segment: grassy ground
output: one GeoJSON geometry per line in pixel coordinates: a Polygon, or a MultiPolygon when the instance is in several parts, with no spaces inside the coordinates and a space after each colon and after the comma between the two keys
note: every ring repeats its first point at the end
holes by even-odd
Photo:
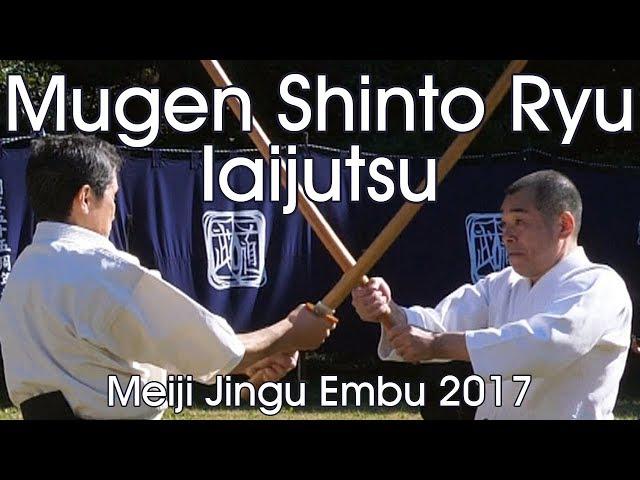
{"type": "MultiPolygon", "coordinates": [[[[265,416],[256,408],[190,408],[177,415],[168,409],[163,418],[170,420],[282,420],[421,420],[420,416],[416,409],[404,408],[391,408],[387,409],[373,408],[348,408],[330,409],[314,407],[308,407],[303,409],[285,408],[276,416],[265,416]]],[[[640,399],[620,398],[614,412],[617,420],[633,420],[640,419],[640,399]]],[[[15,408],[0,409],[0,420],[11,420],[22,419],[19,410],[15,408]]]]}

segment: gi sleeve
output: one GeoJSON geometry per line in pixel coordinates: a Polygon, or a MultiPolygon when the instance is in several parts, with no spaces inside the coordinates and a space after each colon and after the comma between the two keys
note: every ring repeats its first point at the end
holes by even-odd
{"type": "Polygon", "coordinates": [[[212,313],[163,279],[155,272],[139,267],[142,272],[132,291],[119,302],[105,318],[101,330],[101,342],[106,349],[123,358],[133,361],[153,364],[174,373],[193,376],[200,383],[215,383],[215,375],[224,375],[231,372],[244,356],[245,348],[225,319],[212,313]]]}
{"type": "MultiPolygon", "coordinates": [[[[489,314],[489,286],[490,278],[484,278],[474,285],[467,284],[459,288],[446,297],[434,308],[428,308],[417,306],[409,308],[403,308],[408,324],[426,330],[434,332],[458,332],[467,330],[484,328],[488,326],[489,314]]],[[[402,362],[402,358],[392,347],[386,334],[385,329],[381,327],[381,335],[377,353],[382,360],[402,362]]],[[[431,360],[428,362],[441,362],[450,360],[431,360]]]]}

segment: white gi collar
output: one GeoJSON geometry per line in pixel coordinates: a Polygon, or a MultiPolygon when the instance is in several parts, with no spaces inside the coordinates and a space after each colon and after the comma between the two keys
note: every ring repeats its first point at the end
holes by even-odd
{"type": "Polygon", "coordinates": [[[109,239],[95,232],[80,226],[59,222],[43,221],[37,224],[33,239],[33,244],[48,244],[57,241],[63,241],[90,247],[102,247],[113,251],[115,247],[109,239]]]}
{"type": "Polygon", "coordinates": [[[540,284],[551,278],[554,278],[559,280],[566,274],[573,271],[578,268],[588,265],[590,262],[582,246],[577,246],[576,248],[545,273],[532,287],[531,285],[531,281],[527,278],[530,288],[534,288],[540,284]]]}

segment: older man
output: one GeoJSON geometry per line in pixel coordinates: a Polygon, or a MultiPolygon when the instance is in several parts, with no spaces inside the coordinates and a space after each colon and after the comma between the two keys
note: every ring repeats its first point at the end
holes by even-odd
{"type": "Polygon", "coordinates": [[[190,375],[202,383],[213,383],[218,375],[247,372],[255,383],[279,379],[296,365],[298,350],[312,350],[321,345],[335,324],[318,319],[301,306],[290,313],[287,318],[261,330],[237,335],[224,319],[210,312],[161,278],[158,272],[145,269],[134,256],[118,250],[108,239],[116,208],[117,176],[121,161],[114,147],[93,137],[70,135],[36,140],[27,169],[27,185],[30,200],[38,221],[32,244],[25,249],[16,262],[0,303],[0,340],[3,350],[5,374],[11,400],[32,418],[70,416],[92,419],[126,418],[131,419],[160,418],[166,406],[133,405],[133,396],[125,406],[108,406],[108,377],[115,375],[121,385],[127,385],[134,376],[144,385],[150,382],[166,382],[168,373],[190,375]],[[61,399],[68,404],[67,410],[57,410],[61,399]]]}
{"type": "Polygon", "coordinates": [[[415,363],[438,360],[470,361],[475,373],[484,379],[484,400],[476,412],[476,419],[611,419],[629,348],[632,310],[629,294],[622,278],[611,267],[592,263],[578,244],[582,213],[580,193],[569,179],[555,171],[539,171],[523,177],[507,188],[502,207],[503,239],[512,266],[487,276],[474,285],[464,285],[446,297],[434,308],[413,307],[401,308],[392,301],[389,286],[380,278],[371,279],[369,285],[353,290],[353,304],[363,321],[376,321],[382,313],[390,313],[396,326],[388,332],[383,330],[378,351],[382,359],[415,363]]]}

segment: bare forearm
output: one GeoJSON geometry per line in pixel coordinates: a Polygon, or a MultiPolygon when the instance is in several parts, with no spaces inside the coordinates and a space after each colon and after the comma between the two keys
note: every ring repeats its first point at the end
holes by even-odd
{"type": "Polygon", "coordinates": [[[433,358],[438,358],[465,361],[470,361],[470,357],[466,345],[466,340],[464,332],[447,332],[445,333],[436,334],[436,338],[434,344],[434,354],[433,358]]]}
{"type": "Polygon", "coordinates": [[[275,353],[291,350],[292,346],[286,344],[286,333],[291,329],[292,325],[290,321],[285,319],[275,324],[257,331],[238,335],[245,347],[245,353],[242,360],[233,371],[232,373],[244,373],[246,369],[250,366],[266,357],[275,353]]]}
{"type": "Polygon", "coordinates": [[[390,312],[391,310],[390,316],[394,326],[402,325],[401,326],[407,325],[407,319],[403,309],[396,304],[394,301],[389,302],[390,312]]]}

